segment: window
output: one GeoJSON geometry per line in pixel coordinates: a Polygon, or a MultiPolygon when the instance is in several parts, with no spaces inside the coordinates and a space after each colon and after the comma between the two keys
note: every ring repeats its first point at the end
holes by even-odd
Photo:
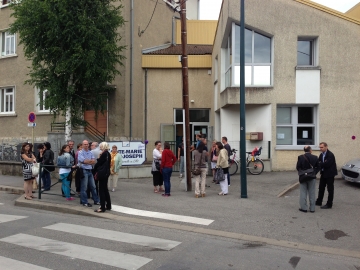
{"type": "Polygon", "coordinates": [[[317,106],[289,106],[283,105],[277,107],[277,121],[276,142],[277,146],[311,145],[315,145],[316,141],[316,132],[317,106]]]}
{"type": "Polygon", "coordinates": [[[37,105],[37,111],[40,112],[50,112],[49,107],[45,105],[45,102],[46,98],[49,94],[48,90],[45,90],[41,92],[39,89],[36,89],[37,105]]]}
{"type": "Polygon", "coordinates": [[[0,32],[0,43],[1,53],[1,57],[3,57],[16,54],[16,39],[15,34],[11,34],[8,32],[0,32]]]}
{"type": "Polygon", "coordinates": [[[13,113],[15,112],[14,105],[14,98],[15,92],[14,88],[8,87],[10,88],[0,88],[0,114],[3,113],[13,113]]]}
{"type": "MultiPolygon", "coordinates": [[[[190,109],[189,112],[189,122],[210,122],[210,115],[209,110],[205,109],[190,109]]],[[[175,122],[183,122],[183,110],[181,109],[176,109],[175,112],[175,122]]]]}
{"type": "Polygon", "coordinates": [[[312,38],[313,39],[299,38],[297,42],[297,65],[300,66],[315,66],[315,51],[316,39],[312,38]]]}
{"type": "MultiPolygon", "coordinates": [[[[271,71],[272,67],[271,58],[271,38],[257,32],[249,29],[245,29],[245,86],[271,86],[271,71]]],[[[235,86],[240,86],[240,26],[235,24],[235,38],[234,43],[235,47],[234,70],[234,82],[235,86]]]]}

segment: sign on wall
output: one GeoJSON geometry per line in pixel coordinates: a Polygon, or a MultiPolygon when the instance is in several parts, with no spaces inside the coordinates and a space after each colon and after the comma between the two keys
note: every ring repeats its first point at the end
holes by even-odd
{"type": "Polygon", "coordinates": [[[127,141],[127,142],[123,141],[113,142],[108,142],[111,151],[112,147],[112,146],[116,145],[119,153],[122,155],[122,165],[125,166],[136,165],[140,165],[144,163],[146,158],[146,151],[145,144],[142,142],[131,142],[127,141]]]}

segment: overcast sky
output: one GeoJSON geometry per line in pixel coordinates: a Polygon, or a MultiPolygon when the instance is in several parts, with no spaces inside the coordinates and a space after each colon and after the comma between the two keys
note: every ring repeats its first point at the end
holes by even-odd
{"type": "MultiPolygon", "coordinates": [[[[200,19],[203,20],[216,20],[218,19],[219,13],[221,6],[222,0],[200,0],[200,19]]],[[[341,12],[345,12],[357,4],[360,0],[313,0],[313,1],[341,12]]]]}

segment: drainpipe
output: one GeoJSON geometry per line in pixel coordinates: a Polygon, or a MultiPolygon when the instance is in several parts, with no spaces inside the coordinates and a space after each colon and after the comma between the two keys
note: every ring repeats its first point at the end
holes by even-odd
{"type": "Polygon", "coordinates": [[[131,6],[130,17],[130,110],[129,129],[129,138],[131,142],[132,138],[132,105],[133,77],[133,42],[134,37],[133,33],[134,21],[134,4],[133,0],[130,0],[131,6]]]}
{"type": "Polygon", "coordinates": [[[147,83],[148,79],[148,69],[145,69],[145,108],[144,112],[145,114],[144,121],[145,119],[144,128],[144,139],[147,140],[147,97],[148,87],[147,83]]]}

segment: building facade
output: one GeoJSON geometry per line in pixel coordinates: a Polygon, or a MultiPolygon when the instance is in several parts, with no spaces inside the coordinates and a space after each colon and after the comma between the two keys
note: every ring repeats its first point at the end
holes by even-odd
{"type": "MultiPolygon", "coordinates": [[[[360,21],[344,14],[304,0],[274,0],[270,1],[246,0],[245,5],[245,79],[246,132],[263,132],[263,141],[247,141],[247,152],[255,146],[262,145],[270,153],[272,170],[294,170],[297,156],[302,153],[304,145],[311,145],[316,151],[320,142],[325,141],[336,155],[339,167],[348,159],[357,156],[356,150],[359,146],[360,127],[358,123],[358,91],[360,66],[356,63],[360,44],[359,27],[360,21]]],[[[217,139],[226,134],[230,141],[238,141],[240,136],[240,99],[239,95],[240,73],[240,0],[223,0],[217,28],[212,57],[213,69],[215,124],[215,132],[217,139]]]]}

